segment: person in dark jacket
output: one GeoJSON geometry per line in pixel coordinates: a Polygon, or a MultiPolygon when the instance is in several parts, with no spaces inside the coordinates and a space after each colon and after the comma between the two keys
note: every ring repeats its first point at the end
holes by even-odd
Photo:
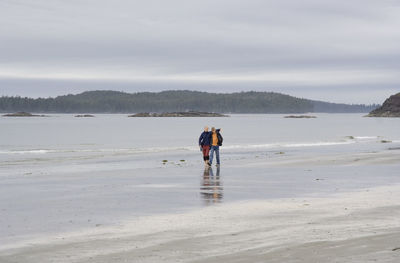
{"type": "Polygon", "coordinates": [[[201,134],[199,138],[199,142],[200,150],[202,151],[203,155],[203,159],[205,163],[205,165],[210,165],[209,162],[209,154],[211,143],[211,132],[209,132],[209,128],[206,126],[204,129],[203,133],[201,134]]]}
{"type": "Polygon", "coordinates": [[[221,129],[215,129],[215,127],[212,127],[211,136],[211,143],[209,160],[209,164],[211,167],[212,163],[214,154],[215,151],[216,157],[216,166],[219,166],[220,164],[219,147],[222,146],[223,138],[221,134],[220,133],[221,129]]]}

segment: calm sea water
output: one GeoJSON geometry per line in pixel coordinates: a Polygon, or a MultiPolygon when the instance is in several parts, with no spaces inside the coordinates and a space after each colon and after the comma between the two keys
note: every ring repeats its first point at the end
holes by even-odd
{"type": "Polygon", "coordinates": [[[48,233],[75,231],[80,229],[119,224],[132,217],[189,210],[220,203],[243,200],[331,194],[343,191],[400,182],[398,174],[400,164],[355,166],[274,167],[268,165],[281,158],[317,157],[327,154],[339,154],[376,152],[400,147],[400,119],[388,118],[363,118],[361,114],[317,114],[317,119],[285,119],[283,115],[233,115],[228,118],[129,118],[125,115],[97,115],[93,118],[76,118],[72,115],[55,114],[44,118],[0,118],[0,226],[0,243],[8,244],[48,233]],[[220,169],[205,170],[198,146],[198,138],[205,125],[221,128],[225,143],[221,149],[222,165],[220,169]],[[267,168],[246,166],[246,164],[258,159],[267,164],[267,168]]]}
{"type": "Polygon", "coordinates": [[[0,118],[0,168],[17,162],[22,163],[31,159],[53,158],[59,162],[66,158],[89,158],[90,156],[102,158],[115,155],[165,152],[174,153],[181,151],[191,152],[198,150],[197,143],[198,137],[205,125],[221,128],[224,138],[224,151],[236,151],[292,148],[299,147],[318,147],[350,144],[362,148],[366,144],[373,149],[380,140],[400,141],[400,119],[386,118],[364,118],[359,114],[317,114],[318,118],[314,119],[286,119],[281,115],[233,115],[228,118],[129,118],[125,115],[97,115],[93,118],[76,118],[72,115],[60,115],[42,118],[0,118]]]}

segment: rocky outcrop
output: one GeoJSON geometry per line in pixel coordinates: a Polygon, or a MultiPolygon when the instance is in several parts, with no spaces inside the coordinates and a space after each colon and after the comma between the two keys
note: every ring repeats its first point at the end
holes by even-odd
{"type": "Polygon", "coordinates": [[[386,100],[381,107],[378,108],[369,113],[366,117],[400,117],[400,93],[396,93],[398,94],[393,95],[386,100]]]}
{"type": "Polygon", "coordinates": [[[96,117],[93,115],[88,114],[85,114],[81,115],[75,115],[75,117],[96,117]]]}
{"type": "Polygon", "coordinates": [[[313,118],[317,118],[316,116],[302,115],[290,115],[288,116],[283,117],[286,118],[297,118],[295,119],[304,118],[308,119],[313,118]]]}
{"type": "Polygon", "coordinates": [[[175,112],[155,113],[147,113],[149,112],[143,113],[139,113],[127,116],[130,117],[228,117],[228,115],[221,114],[217,113],[201,112],[191,111],[187,111],[189,112],[175,112]]]}
{"type": "Polygon", "coordinates": [[[46,117],[46,115],[37,115],[26,112],[15,112],[17,113],[13,113],[2,115],[5,117],[46,117]]]}

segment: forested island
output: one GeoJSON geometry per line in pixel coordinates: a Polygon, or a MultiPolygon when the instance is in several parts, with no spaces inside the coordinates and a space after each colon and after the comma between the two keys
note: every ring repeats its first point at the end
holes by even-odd
{"type": "Polygon", "coordinates": [[[400,92],[396,94],[391,96],[387,99],[385,101],[381,107],[377,108],[368,114],[366,117],[400,117],[400,92]]]}
{"type": "Polygon", "coordinates": [[[341,104],[310,100],[272,92],[253,92],[255,91],[232,93],[211,93],[195,91],[180,90],[176,90],[157,92],[150,92],[128,93],[116,91],[103,91],[89,91],[74,95],[65,95],[52,98],[37,98],[17,97],[4,96],[0,97],[0,112],[21,112],[54,113],[126,113],[151,112],[155,113],[166,112],[180,112],[191,111],[208,112],[231,113],[297,113],[316,112],[339,113],[359,113],[370,112],[380,105],[346,104],[341,104]]]}

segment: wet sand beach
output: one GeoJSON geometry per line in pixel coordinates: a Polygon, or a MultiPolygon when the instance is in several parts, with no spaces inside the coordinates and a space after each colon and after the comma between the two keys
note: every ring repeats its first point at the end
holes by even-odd
{"type": "Polygon", "coordinates": [[[221,149],[221,168],[205,169],[196,141],[201,129],[197,120],[191,118],[163,119],[135,118],[129,121],[122,115],[100,115],[87,121],[67,115],[38,119],[0,119],[2,126],[0,133],[0,263],[66,262],[286,262],[397,262],[399,257],[400,202],[400,141],[398,120],[362,118],[359,114],[350,115],[318,114],[318,118],[303,120],[288,119],[278,115],[234,115],[229,118],[203,119],[203,123],[212,124],[218,121],[218,127],[223,127],[224,143],[221,149]],[[24,137],[26,129],[35,139],[24,137]]]}
{"type": "MultiPolygon", "coordinates": [[[[322,195],[317,192],[308,194],[300,192],[298,196],[260,200],[250,199],[222,203],[226,186],[222,184],[223,168],[219,171],[213,169],[209,171],[205,170],[201,177],[199,191],[203,201],[212,205],[171,213],[135,216],[130,219],[126,216],[119,223],[71,231],[42,235],[13,242],[1,247],[0,262],[181,262],[367,262],[371,261],[384,262],[397,262],[400,255],[400,223],[398,219],[400,215],[400,180],[391,179],[391,185],[359,187],[342,191],[328,191],[322,195]]],[[[399,151],[388,150],[376,153],[348,155],[344,158],[339,158],[335,155],[299,160],[288,157],[272,163],[254,160],[246,169],[250,173],[259,169],[269,169],[275,165],[283,169],[288,166],[297,167],[313,167],[317,169],[328,169],[333,164],[346,170],[365,165],[370,171],[379,170],[384,166],[398,171],[400,162],[399,151]]],[[[228,162],[224,165],[233,167],[238,166],[234,161],[228,162]]],[[[170,168],[172,173],[175,169],[192,170],[191,166],[184,168],[170,168]]],[[[307,177],[302,176],[298,181],[308,181],[307,177]]],[[[327,176],[318,180],[331,180],[327,176]]]]}

